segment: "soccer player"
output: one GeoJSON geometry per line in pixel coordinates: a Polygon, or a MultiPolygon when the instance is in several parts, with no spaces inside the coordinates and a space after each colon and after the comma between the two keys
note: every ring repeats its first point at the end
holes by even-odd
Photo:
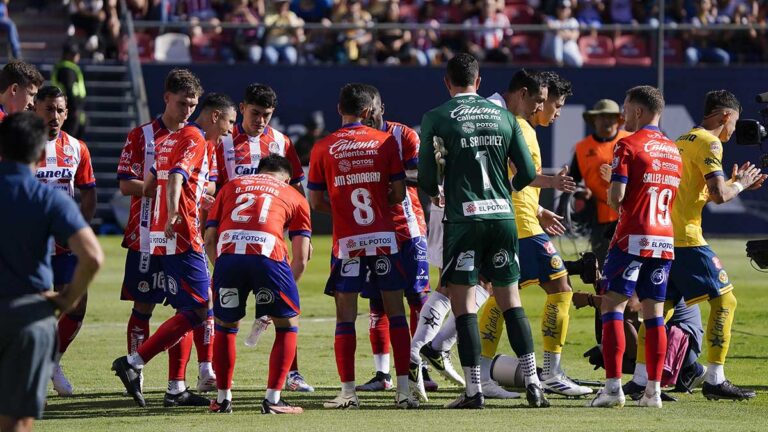
{"type": "MultiPolygon", "coordinates": [[[[157,257],[150,254],[150,231],[151,217],[155,204],[152,197],[143,196],[144,177],[154,165],[156,150],[169,135],[183,127],[197,107],[197,100],[202,94],[202,88],[196,76],[186,69],[172,69],[165,78],[164,95],[165,109],[162,115],[150,122],[130,130],[123,148],[117,169],[120,190],[123,195],[131,196],[130,211],[122,245],[127,250],[121,294],[121,300],[133,302],[132,312],[127,324],[127,354],[134,354],[138,348],[150,335],[150,320],[156,304],[162,304],[166,298],[165,279],[157,257]]],[[[196,327],[191,335],[187,335],[169,349],[169,381],[183,380],[193,341],[196,345],[199,363],[197,390],[202,391],[215,390],[215,375],[211,364],[212,348],[209,325],[196,327]],[[206,339],[206,329],[209,333],[206,339]]],[[[212,127],[212,134],[220,134],[212,127]]]]}
{"type": "MultiPolygon", "coordinates": [[[[231,136],[224,137],[217,146],[216,155],[219,166],[219,174],[217,180],[218,187],[222,187],[227,181],[238,177],[257,173],[261,159],[271,154],[276,154],[288,158],[292,167],[290,183],[304,195],[304,190],[301,183],[304,179],[303,170],[296,149],[288,136],[272,128],[269,124],[278,104],[277,95],[274,90],[267,85],[252,83],[246,88],[244,96],[239,108],[243,118],[242,122],[235,127],[231,136]]],[[[306,392],[313,392],[314,388],[306,382],[298,369],[298,356],[296,352],[286,383],[287,390],[306,392]]],[[[269,318],[266,314],[254,322],[251,338],[255,338],[269,325],[269,318]]]]}
{"type": "MultiPolygon", "coordinates": [[[[168,136],[155,152],[155,162],[144,182],[144,195],[155,195],[154,207],[150,229],[150,253],[158,259],[165,278],[166,299],[178,312],[160,326],[157,331],[140,346],[134,354],[116,359],[113,363],[113,369],[120,378],[129,393],[141,407],[145,404],[139,383],[139,372],[156,355],[174,345],[193,328],[202,327],[208,317],[210,281],[200,233],[199,208],[208,180],[210,158],[208,154],[210,146],[205,137],[206,132],[214,136],[222,127],[213,121],[213,110],[234,115],[233,105],[228,98],[208,97],[202,102],[200,114],[197,119],[168,136]]],[[[169,374],[169,386],[164,398],[164,406],[208,406],[210,401],[187,390],[182,373],[176,376],[169,374]]],[[[194,94],[187,94],[187,104],[196,105],[197,99],[194,94]]]]}
{"type": "Polygon", "coordinates": [[[357,298],[368,278],[372,289],[380,290],[385,311],[389,319],[390,332],[394,353],[397,378],[396,406],[400,408],[413,408],[418,406],[418,400],[413,399],[409,390],[409,358],[410,336],[403,303],[403,290],[406,284],[405,275],[399,255],[396,234],[389,206],[401,203],[405,197],[405,175],[396,139],[391,134],[362,125],[361,121],[369,117],[373,104],[372,95],[365,84],[346,84],[340,91],[338,107],[342,122],[341,128],[316,143],[311,153],[309,177],[310,203],[315,211],[331,213],[333,220],[333,245],[331,261],[331,273],[324,292],[335,297],[337,316],[334,348],[342,389],[337,397],[324,403],[324,407],[335,409],[359,408],[359,402],[355,389],[355,363],[356,336],[354,324],[357,313],[357,298]],[[328,194],[328,200],[323,196],[326,190],[328,194]]]}
{"type": "MultiPolygon", "coordinates": [[[[80,192],[80,210],[86,222],[90,222],[96,212],[96,184],[89,151],[85,143],[62,131],[62,126],[68,115],[66,96],[58,87],[46,86],[39,89],[36,95],[34,108],[36,115],[45,121],[48,133],[48,140],[36,171],[37,179],[66,194],[74,199],[76,187],[80,192]]],[[[54,390],[61,396],[73,395],[73,387],[62,371],[60,360],[80,330],[86,310],[87,295],[84,295],[75,308],[60,317],[58,323],[58,348],[55,358],[52,378],[54,390]]],[[[77,262],[77,257],[66,247],[56,244],[55,251],[52,261],[55,292],[66,290],[67,285],[71,282],[77,262]]]]}
{"type": "MultiPolygon", "coordinates": [[[[755,398],[755,391],[736,386],[725,378],[724,366],[731,339],[731,328],[737,303],[733,287],[720,259],[708,245],[703,237],[701,224],[703,207],[708,202],[721,204],[736,198],[741,192],[760,188],[767,177],[750,163],[734,166],[731,178],[726,181],[722,165],[723,145],[731,138],[741,111],[741,105],[733,94],[725,90],[717,90],[707,93],[704,104],[704,117],[699,125],[677,139],[676,144],[683,160],[683,175],[676,202],[672,210],[672,220],[674,228],[675,261],[670,272],[670,281],[667,293],[667,306],[676,304],[683,298],[688,306],[707,301],[710,305],[710,313],[704,338],[707,348],[707,366],[701,393],[708,399],[741,400],[755,398]]],[[[625,385],[640,386],[650,379],[643,372],[642,365],[638,364],[633,379],[625,385]]],[[[638,341],[638,362],[642,362],[643,339],[647,338],[648,329],[644,326],[640,329],[638,341]]]]}
{"type": "Polygon", "coordinates": [[[34,66],[19,60],[14,60],[5,65],[0,73],[0,122],[9,114],[26,110],[33,110],[33,105],[34,99],[39,87],[44,83],[44,78],[34,66]]]}
{"type": "Polygon", "coordinates": [[[236,354],[236,337],[241,319],[245,316],[247,298],[252,291],[255,296],[257,316],[268,315],[275,325],[276,335],[269,361],[269,372],[266,396],[261,405],[263,414],[300,414],[301,408],[293,407],[281,399],[281,391],[296,351],[296,347],[300,307],[297,284],[303,273],[308,260],[311,229],[309,205],[304,196],[288,185],[294,170],[287,158],[272,153],[260,161],[259,174],[238,177],[229,181],[219,192],[208,217],[205,242],[208,257],[215,260],[213,283],[216,332],[214,347],[218,394],[209,409],[214,412],[232,412],[232,383],[236,354]],[[288,253],[283,234],[286,227],[292,242],[293,257],[288,264],[288,253]]]}
{"type": "Polygon", "coordinates": [[[516,229],[510,195],[513,190],[521,190],[535,178],[535,170],[518,124],[513,115],[476,94],[480,81],[478,62],[471,55],[459,54],[448,62],[445,83],[452,99],[425,114],[422,121],[418,171],[419,186],[432,197],[437,197],[441,178],[433,153],[435,144],[442,142],[445,148],[445,216],[442,282],[447,285],[457,330],[459,354],[466,381],[466,390],[454,401],[448,404],[446,408],[480,408],[484,406],[479,363],[480,345],[474,286],[480,282],[480,276],[492,283],[495,295],[506,319],[510,342],[524,364],[529,403],[536,406],[548,405],[537,380],[535,361],[529,323],[521,306],[517,284],[519,276],[516,229]],[[519,171],[510,184],[507,173],[510,158],[519,171]]]}
{"type": "Polygon", "coordinates": [[[658,125],[664,106],[664,98],[659,90],[650,86],[638,86],[627,91],[624,105],[625,129],[633,134],[618,141],[614,153],[608,204],[621,215],[609,249],[603,272],[607,288],[600,307],[603,325],[602,346],[606,376],[606,384],[588,405],[594,407],[622,407],[626,401],[621,385],[622,363],[625,346],[623,313],[629,298],[635,293],[639,299],[647,331],[645,354],[648,383],[638,406],[661,408],[660,382],[667,348],[667,338],[663,315],[663,309],[670,266],[674,258],[673,231],[671,214],[681,177],[682,163],[677,147],[659,129],[658,125]]]}

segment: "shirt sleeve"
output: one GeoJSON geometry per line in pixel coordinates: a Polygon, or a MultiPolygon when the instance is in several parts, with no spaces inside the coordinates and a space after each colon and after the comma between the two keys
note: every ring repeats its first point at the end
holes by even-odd
{"type": "Polygon", "coordinates": [[[311,228],[310,210],[308,202],[302,195],[298,193],[293,194],[294,207],[294,213],[289,224],[288,230],[289,238],[293,238],[294,236],[299,235],[307,237],[311,237],[312,227],[311,228]]]}
{"type": "Polygon", "coordinates": [[[435,133],[432,119],[429,112],[422,117],[419,151],[418,168],[418,181],[419,187],[431,197],[437,196],[439,192],[438,190],[437,167],[434,155],[433,140],[435,133]]]}
{"type": "Polygon", "coordinates": [[[86,189],[96,187],[96,180],[92,166],[90,153],[88,147],[81,141],[79,142],[80,148],[80,160],[75,175],[74,182],[75,186],[81,189],[86,189]]]}
{"type": "Polygon", "coordinates": [[[295,147],[289,138],[286,135],[286,144],[285,151],[286,157],[289,161],[291,165],[292,169],[292,176],[290,182],[291,185],[297,184],[304,180],[305,177],[299,157],[295,147]]]}
{"type": "Polygon", "coordinates": [[[202,138],[198,139],[196,137],[185,135],[182,141],[175,144],[172,153],[172,158],[170,166],[169,174],[177,173],[182,175],[186,182],[195,169],[201,165],[205,148],[208,144],[203,140],[201,143],[202,138]]]}
{"type": "Polygon", "coordinates": [[[136,179],[143,180],[144,160],[142,148],[139,140],[143,140],[142,134],[140,134],[140,128],[137,128],[129,133],[123,148],[117,169],[117,174],[118,180],[131,180],[136,179]]]}
{"type": "Polygon", "coordinates": [[[725,176],[723,171],[722,162],[722,156],[723,152],[722,145],[719,141],[714,141],[704,146],[700,146],[697,156],[694,159],[695,164],[697,165],[705,179],[709,179],[716,176],[725,176]]]}
{"type": "Polygon", "coordinates": [[[209,181],[216,182],[218,178],[218,159],[216,153],[216,143],[209,142],[209,181]]]}
{"type": "Polygon", "coordinates": [[[403,163],[406,170],[412,170],[417,169],[418,165],[419,155],[418,156],[420,143],[419,137],[413,129],[412,129],[403,125],[402,140],[403,163]]]}
{"type": "Polygon", "coordinates": [[[327,187],[323,165],[324,153],[322,148],[316,144],[313,148],[310,157],[310,161],[307,187],[311,190],[322,191],[327,190],[327,187]]]}
{"type": "Polygon", "coordinates": [[[69,197],[54,190],[51,188],[47,198],[47,215],[50,225],[51,234],[53,235],[57,243],[62,245],[66,244],[69,238],[78,231],[83,228],[88,226],[74,200],[69,197]]]}
{"type": "Polygon", "coordinates": [[[389,181],[396,181],[405,179],[405,174],[402,160],[399,156],[398,145],[396,139],[391,135],[385,140],[384,145],[389,156],[388,160],[389,164],[388,169],[389,181]]]}
{"type": "Polygon", "coordinates": [[[221,189],[228,181],[228,173],[225,164],[225,158],[223,145],[220,141],[215,147],[216,160],[217,164],[217,177],[215,181],[217,185],[217,188],[221,189]]]}
{"type": "Polygon", "coordinates": [[[508,112],[506,113],[512,127],[512,138],[507,155],[514,165],[515,169],[515,174],[512,180],[512,186],[515,191],[519,191],[531,183],[535,178],[537,174],[532,158],[521,129],[516,119],[508,112]]]}
{"type": "Polygon", "coordinates": [[[625,141],[623,140],[619,140],[614,149],[614,157],[612,163],[612,169],[611,182],[620,182],[625,184],[628,182],[629,170],[629,166],[632,159],[632,155],[625,141]]]}

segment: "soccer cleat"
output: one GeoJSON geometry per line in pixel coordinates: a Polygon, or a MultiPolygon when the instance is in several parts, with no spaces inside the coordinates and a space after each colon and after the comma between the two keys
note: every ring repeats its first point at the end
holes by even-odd
{"type": "Polygon", "coordinates": [[[438,384],[432,380],[429,374],[427,366],[422,365],[422,374],[424,385],[425,390],[433,392],[438,390],[438,384]]]}
{"type": "Polygon", "coordinates": [[[691,366],[686,367],[681,370],[676,384],[673,391],[690,393],[695,389],[701,387],[704,382],[707,368],[695,361],[691,366]]]}
{"type": "Polygon", "coordinates": [[[549,402],[546,398],[543,390],[540,385],[533,383],[526,385],[526,398],[530,407],[539,408],[546,408],[550,406],[549,402]]]}
{"type": "Polygon", "coordinates": [[[542,386],[546,391],[568,397],[581,397],[592,393],[592,389],[587,387],[578,385],[563,373],[562,372],[542,382],[542,386]]]}
{"type": "Polygon", "coordinates": [[[127,392],[141,408],[146,406],[141,389],[141,371],[132,367],[128,361],[127,356],[123,356],[114,360],[111,368],[120,379],[122,382],[127,392]]]}
{"type": "Polygon", "coordinates": [[[309,385],[299,371],[293,371],[288,374],[285,385],[286,389],[291,391],[302,392],[314,392],[315,390],[313,386],[309,385]]]}
{"type": "Polygon", "coordinates": [[[709,400],[718,400],[722,399],[729,400],[746,400],[755,398],[756,394],[755,391],[748,389],[743,389],[731,383],[731,382],[727,380],[717,385],[713,385],[705,382],[702,387],[702,394],[709,400]]]}
{"type": "Polygon", "coordinates": [[[57,392],[58,396],[64,397],[73,395],[73,387],[72,385],[64,374],[62,369],[59,363],[55,363],[53,371],[51,378],[53,385],[53,389],[57,392]]]}
{"type": "Polygon", "coordinates": [[[397,391],[395,397],[395,407],[403,409],[414,409],[419,407],[419,400],[410,393],[408,392],[403,392],[397,391]]]}
{"type": "Polygon", "coordinates": [[[359,399],[355,393],[345,395],[342,393],[333,399],[323,403],[323,407],[327,409],[341,409],[345,410],[350,409],[359,409],[359,399]]]}
{"type": "MultiPolygon", "coordinates": [[[[645,391],[645,387],[631,380],[623,385],[622,388],[623,394],[629,396],[631,400],[635,401],[639,401],[645,391]]],[[[660,395],[662,401],[667,402],[676,402],[677,398],[674,397],[663,391],[662,391],[660,395]]]]}
{"type": "Polygon", "coordinates": [[[491,380],[481,382],[481,386],[484,397],[490,399],[514,399],[522,397],[520,393],[512,392],[506,390],[502,387],[495,381],[491,380]]]}
{"type": "Polygon", "coordinates": [[[226,399],[220,403],[215,399],[211,401],[210,400],[209,411],[213,413],[232,413],[233,410],[231,401],[226,399]]]}
{"type": "Polygon", "coordinates": [[[216,383],[216,376],[210,376],[206,378],[202,378],[198,376],[196,388],[198,392],[209,392],[217,390],[216,383]]]}
{"type": "Polygon", "coordinates": [[[386,374],[382,372],[378,371],[374,377],[370,380],[364,384],[356,386],[356,391],[384,391],[393,389],[392,378],[390,374],[386,374]]]}
{"type": "Polygon", "coordinates": [[[256,346],[260,338],[263,333],[268,327],[272,320],[267,316],[261,316],[263,317],[256,318],[253,323],[249,334],[244,343],[247,346],[252,347],[256,346]]]}
{"type": "Polygon", "coordinates": [[[658,408],[662,408],[661,392],[655,392],[651,395],[644,391],[642,397],[638,402],[638,406],[643,407],[658,408]]]}
{"type": "Polygon", "coordinates": [[[606,388],[601,388],[598,392],[595,398],[586,405],[589,407],[614,408],[619,408],[623,407],[626,401],[623,391],[619,388],[616,392],[608,392],[606,388]]]}
{"type": "Polygon", "coordinates": [[[303,413],[303,408],[299,407],[295,407],[281,399],[276,403],[272,403],[265,399],[261,403],[261,414],[299,414],[303,413]]]}
{"type": "Polygon", "coordinates": [[[163,404],[164,407],[191,406],[210,406],[211,402],[210,400],[206,398],[191,392],[188,389],[178,394],[174,395],[166,392],[164,397],[163,404]]]}
{"type": "Polygon", "coordinates": [[[461,374],[457,372],[452,363],[450,353],[449,351],[438,351],[432,348],[431,343],[427,343],[421,348],[420,352],[421,356],[431,364],[439,374],[448,380],[460,386],[464,386],[465,382],[461,374]]]}
{"type": "MultiPolygon", "coordinates": [[[[424,402],[428,402],[428,397],[426,393],[423,377],[421,373],[421,364],[411,363],[409,365],[408,385],[410,392],[416,395],[418,399],[424,402]]],[[[403,391],[403,389],[398,389],[398,392],[403,391]]]]}
{"type": "Polygon", "coordinates": [[[451,402],[443,406],[448,409],[484,409],[484,398],[483,393],[479,392],[471,397],[467,396],[465,392],[462,392],[458,398],[451,402]]]}

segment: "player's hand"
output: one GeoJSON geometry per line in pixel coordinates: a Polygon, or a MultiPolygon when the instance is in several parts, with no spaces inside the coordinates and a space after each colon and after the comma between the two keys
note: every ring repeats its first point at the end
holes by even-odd
{"type": "Polygon", "coordinates": [[[201,203],[201,208],[204,210],[209,210],[212,206],[215,201],[215,197],[206,193],[205,192],[202,196],[201,203]]]}
{"type": "Polygon", "coordinates": [[[61,313],[65,313],[73,309],[76,302],[66,296],[66,292],[56,292],[52,290],[48,290],[41,293],[41,294],[45,299],[54,304],[55,308],[61,313]]]}
{"type": "Polygon", "coordinates": [[[612,172],[612,168],[611,165],[607,164],[601,164],[599,168],[601,178],[607,182],[610,182],[612,172]]]}
{"type": "Polygon", "coordinates": [[[174,226],[182,221],[179,215],[174,215],[169,217],[164,230],[165,237],[168,239],[173,239],[175,235],[174,226]]]}
{"type": "Polygon", "coordinates": [[[433,144],[435,160],[437,164],[438,180],[442,179],[444,174],[446,161],[445,160],[447,153],[444,142],[442,138],[438,136],[433,136],[433,144]]]}
{"type": "Polygon", "coordinates": [[[757,179],[754,184],[745,190],[755,190],[760,188],[768,177],[768,174],[760,174],[759,178],[757,179]]]}
{"type": "Polygon", "coordinates": [[[566,164],[561,171],[556,174],[553,178],[553,188],[559,191],[570,193],[576,191],[576,185],[572,177],[568,176],[569,168],[566,164]]]}
{"type": "Polygon", "coordinates": [[[760,179],[762,175],[759,168],[750,162],[746,162],[740,167],[734,164],[732,176],[732,180],[738,182],[746,189],[748,189],[760,179]]]}
{"type": "Polygon", "coordinates": [[[437,197],[432,197],[430,198],[433,205],[434,205],[440,208],[444,208],[445,204],[445,199],[444,190],[442,186],[438,186],[439,193],[437,197]]]}
{"type": "Polygon", "coordinates": [[[538,216],[540,224],[547,234],[555,236],[559,236],[564,234],[566,230],[564,226],[560,221],[564,218],[559,216],[553,212],[546,209],[544,209],[538,216]]]}

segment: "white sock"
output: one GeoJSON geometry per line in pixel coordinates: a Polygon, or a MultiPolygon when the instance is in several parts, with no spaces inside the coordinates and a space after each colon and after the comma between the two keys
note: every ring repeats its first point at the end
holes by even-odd
{"type": "Polygon", "coordinates": [[[348,395],[355,394],[355,384],[354,380],[349,382],[342,382],[341,385],[341,393],[344,395],[348,395]]]}
{"type": "Polygon", "coordinates": [[[281,394],[281,390],[267,389],[265,399],[269,402],[273,404],[275,404],[279,402],[281,394]]]}
{"type": "Polygon", "coordinates": [[[449,314],[447,318],[444,321],[442,326],[431,342],[431,345],[434,350],[441,351],[449,351],[455,344],[457,339],[457,335],[455,323],[455,318],[453,314],[449,314]]]}
{"type": "Polygon", "coordinates": [[[542,375],[545,380],[551,378],[560,372],[560,365],[561,353],[556,353],[544,351],[543,356],[543,364],[542,366],[543,370],[542,375]]]}
{"type": "Polygon", "coordinates": [[[176,395],[184,392],[187,388],[184,380],[168,380],[168,387],[167,392],[172,395],[176,395]]]}
{"type": "Polygon", "coordinates": [[[220,388],[217,392],[217,403],[221,403],[225,400],[227,400],[232,401],[232,394],[231,389],[221,390],[220,388]]]}
{"type": "Polygon", "coordinates": [[[607,378],[605,383],[605,387],[608,392],[611,393],[615,393],[621,391],[621,378],[607,378]]]}
{"type": "Polygon", "coordinates": [[[643,363],[636,363],[636,364],[632,380],[637,384],[641,386],[645,386],[648,381],[647,366],[643,363]]]}
{"type": "Polygon", "coordinates": [[[541,385],[537,374],[536,366],[535,353],[530,353],[522,356],[518,359],[524,375],[525,377],[525,386],[532,384],[541,385]]]}
{"type": "Polygon", "coordinates": [[[134,353],[127,356],[128,363],[133,367],[137,369],[141,369],[144,367],[145,363],[144,361],[138,353],[134,353]]]}
{"type": "Polygon", "coordinates": [[[377,372],[382,372],[389,375],[390,369],[390,356],[389,352],[384,354],[374,354],[373,356],[375,368],[377,372]]]}
{"type": "Polygon", "coordinates": [[[199,377],[202,378],[211,378],[215,377],[215,374],[212,367],[212,363],[210,362],[200,362],[199,365],[199,377]]]}
{"type": "MultiPolygon", "coordinates": [[[[485,357],[481,355],[480,358],[480,376],[481,382],[491,381],[490,373],[491,371],[491,366],[493,359],[491,358],[485,357]]],[[[465,380],[466,378],[466,371],[465,373],[465,380]]]]}
{"type": "Polygon", "coordinates": [[[398,375],[396,378],[397,386],[397,390],[398,392],[407,393],[409,392],[409,376],[407,375],[398,375]]]}
{"type": "Polygon", "coordinates": [[[705,381],[712,385],[719,385],[725,381],[724,366],[721,364],[708,363],[705,375],[705,381]]]}
{"type": "Polygon", "coordinates": [[[417,364],[420,360],[420,350],[426,342],[431,341],[438,332],[442,324],[443,320],[450,310],[451,307],[449,298],[435,290],[428,298],[421,310],[416,331],[412,338],[410,354],[411,362],[417,364]]]}
{"type": "Polygon", "coordinates": [[[465,394],[470,397],[473,396],[479,392],[482,392],[481,381],[480,374],[481,376],[480,366],[473,366],[469,367],[463,367],[463,370],[466,382],[466,387],[465,394]]]}
{"type": "Polygon", "coordinates": [[[660,381],[655,381],[649,380],[647,383],[645,393],[649,395],[658,394],[661,392],[660,381]]]}

